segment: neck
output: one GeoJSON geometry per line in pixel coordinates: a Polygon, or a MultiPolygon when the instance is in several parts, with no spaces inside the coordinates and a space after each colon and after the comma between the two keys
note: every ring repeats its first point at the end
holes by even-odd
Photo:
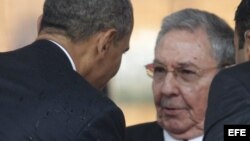
{"type": "Polygon", "coordinates": [[[95,45],[91,39],[87,41],[83,42],[79,41],[80,42],[73,42],[68,38],[62,35],[48,33],[40,33],[38,37],[37,36],[37,40],[42,39],[51,40],[56,42],[62,46],[68,53],[72,59],[75,65],[76,69],[77,72],[83,77],[92,85],[96,88],[99,89],[101,89],[99,85],[97,84],[98,82],[96,73],[98,69],[98,66],[96,65],[98,61],[98,57],[94,57],[96,52],[94,49],[95,49],[95,45]]]}

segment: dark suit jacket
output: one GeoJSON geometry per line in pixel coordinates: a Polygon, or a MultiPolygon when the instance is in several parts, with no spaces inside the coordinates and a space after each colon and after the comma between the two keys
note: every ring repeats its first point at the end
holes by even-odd
{"type": "Polygon", "coordinates": [[[15,51],[0,53],[0,141],[120,141],[124,138],[125,126],[124,117],[120,109],[110,100],[95,89],[75,71],[73,69],[67,57],[61,49],[49,41],[43,40],[39,40],[30,45],[15,51]]]}
{"type": "Polygon", "coordinates": [[[208,107],[206,115],[205,126],[205,130],[204,141],[224,141],[224,125],[239,124],[250,124],[250,62],[246,62],[248,63],[241,64],[228,69],[226,69],[217,74],[213,81],[210,89],[208,103],[208,107]]]}
{"type": "Polygon", "coordinates": [[[126,130],[125,141],[164,141],[163,134],[163,129],[156,123],[158,122],[151,122],[149,123],[145,123],[132,126],[126,128],[126,130]]]}

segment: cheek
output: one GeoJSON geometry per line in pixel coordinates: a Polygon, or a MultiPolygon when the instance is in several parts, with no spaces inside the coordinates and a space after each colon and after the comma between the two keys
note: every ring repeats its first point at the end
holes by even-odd
{"type": "Polygon", "coordinates": [[[205,118],[205,114],[207,107],[207,97],[205,96],[203,97],[202,97],[196,105],[196,107],[194,107],[194,119],[196,119],[196,121],[201,121],[205,118]]]}
{"type": "Polygon", "coordinates": [[[113,68],[114,72],[114,75],[117,73],[120,67],[121,63],[121,58],[117,58],[117,59],[112,61],[111,59],[111,61],[113,62],[113,66],[114,70],[113,68]]]}
{"type": "Polygon", "coordinates": [[[238,40],[237,36],[234,36],[234,46],[237,51],[238,48],[238,40]]]}
{"type": "Polygon", "coordinates": [[[191,115],[193,115],[193,118],[197,120],[200,120],[204,118],[205,110],[206,112],[207,102],[209,87],[207,86],[197,86],[197,87],[190,90],[188,94],[184,95],[184,98],[186,102],[191,108],[191,115]]]}
{"type": "Polygon", "coordinates": [[[115,62],[116,62],[115,65],[119,70],[121,63],[121,57],[118,57],[115,62]]]}
{"type": "Polygon", "coordinates": [[[116,52],[112,54],[112,58],[111,56],[109,62],[113,64],[113,68],[114,67],[119,69],[122,59],[122,56],[123,54],[119,52],[116,52]]]}
{"type": "Polygon", "coordinates": [[[155,83],[153,80],[152,85],[152,87],[154,99],[156,105],[158,105],[160,101],[161,96],[160,95],[160,84],[159,83],[155,83]]]}
{"type": "Polygon", "coordinates": [[[207,99],[208,92],[208,88],[204,87],[201,88],[192,90],[191,90],[189,95],[187,96],[186,96],[185,100],[186,98],[188,102],[189,100],[190,105],[194,105],[191,107],[196,107],[197,105],[201,105],[201,103],[205,103],[207,99]]]}

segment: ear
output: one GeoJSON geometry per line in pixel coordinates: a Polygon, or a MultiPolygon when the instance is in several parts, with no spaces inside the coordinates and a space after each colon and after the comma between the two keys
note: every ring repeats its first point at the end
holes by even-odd
{"type": "Polygon", "coordinates": [[[102,32],[98,35],[99,37],[97,45],[98,54],[102,55],[100,56],[105,56],[108,51],[113,44],[114,44],[116,32],[118,32],[113,28],[107,30],[103,32],[102,32]]]}
{"type": "Polygon", "coordinates": [[[245,31],[244,37],[245,39],[244,48],[246,48],[247,52],[248,60],[250,60],[250,30],[246,30],[248,31],[245,31]]]}
{"type": "Polygon", "coordinates": [[[44,15],[40,15],[37,20],[37,32],[38,34],[40,29],[42,17],[44,15]]]}

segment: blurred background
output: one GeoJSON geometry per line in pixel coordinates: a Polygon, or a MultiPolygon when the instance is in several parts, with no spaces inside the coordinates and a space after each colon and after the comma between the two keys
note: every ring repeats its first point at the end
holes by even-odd
{"type": "MultiPolygon", "coordinates": [[[[152,62],[153,58],[155,41],[163,18],[171,13],[184,8],[195,8],[212,12],[221,17],[229,23],[232,28],[234,27],[234,14],[237,7],[241,0],[131,0],[134,8],[135,24],[130,43],[131,49],[124,55],[120,70],[116,76],[111,80],[107,88],[107,93],[116,104],[123,110],[126,120],[126,125],[131,125],[144,122],[153,121],[156,119],[155,111],[151,86],[152,81],[146,74],[144,67],[145,64],[152,62]]],[[[37,33],[37,18],[42,12],[42,7],[45,0],[0,0],[0,52],[16,49],[28,44],[35,40],[37,33]]]]}

